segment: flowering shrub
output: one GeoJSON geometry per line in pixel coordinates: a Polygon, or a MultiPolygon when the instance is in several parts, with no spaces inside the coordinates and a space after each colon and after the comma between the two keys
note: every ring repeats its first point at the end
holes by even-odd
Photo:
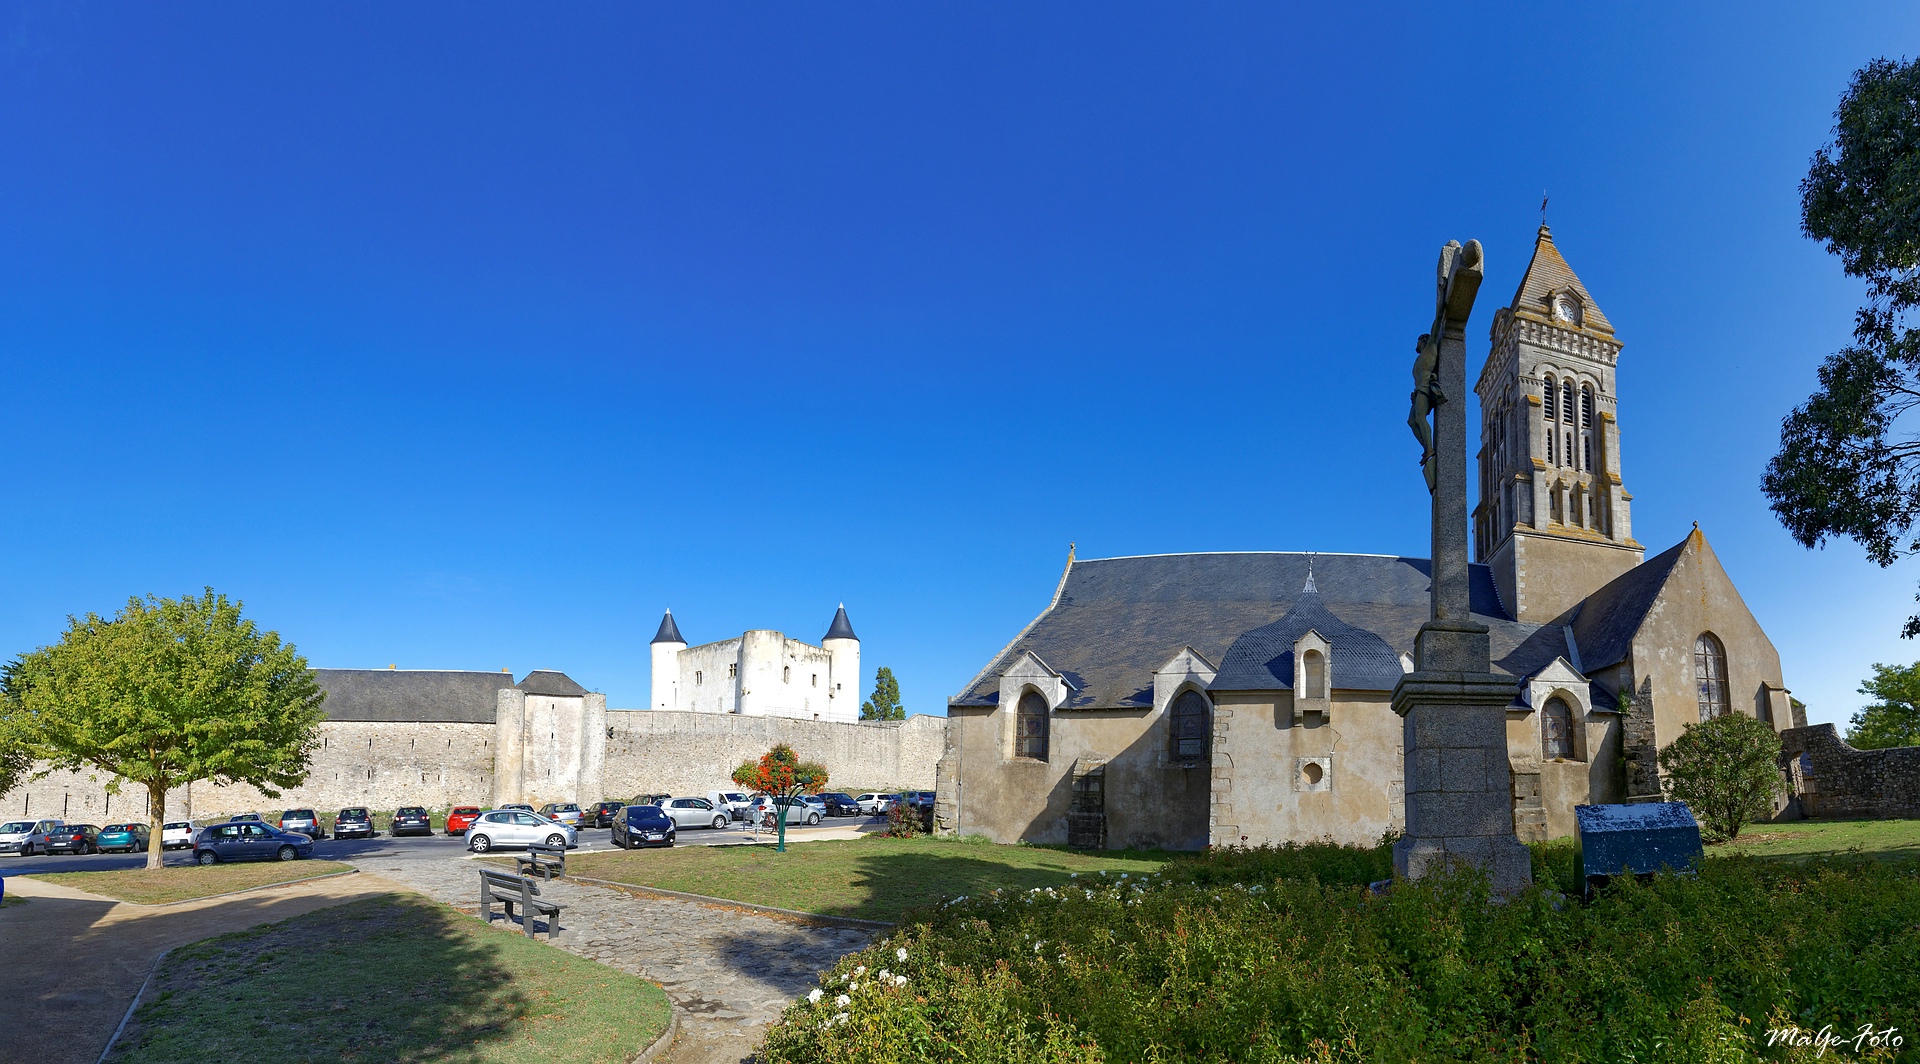
{"type": "Polygon", "coordinates": [[[1920,862],[1831,861],[1786,866],[1747,858],[1715,858],[1695,875],[1659,875],[1646,884],[1626,881],[1588,906],[1540,885],[1502,904],[1490,898],[1485,879],[1470,873],[1399,884],[1382,897],[1360,886],[1381,860],[1364,848],[1285,847],[1170,863],[1164,874],[1077,876],[1064,885],[959,899],[916,913],[888,938],[844,960],[770,1032],[761,1057],[770,1064],[1157,1061],[1570,1061],[1799,1059],[1788,1046],[1767,1047],[1769,1026],[1895,1027],[1920,1039],[1920,862]],[[1265,878],[1235,875],[1279,867],[1295,874],[1265,878]]]}
{"type": "Polygon", "coordinates": [[[887,814],[887,826],[884,832],[884,837],[899,838],[907,838],[930,834],[932,815],[931,809],[921,810],[913,808],[904,801],[893,803],[887,814]]]}

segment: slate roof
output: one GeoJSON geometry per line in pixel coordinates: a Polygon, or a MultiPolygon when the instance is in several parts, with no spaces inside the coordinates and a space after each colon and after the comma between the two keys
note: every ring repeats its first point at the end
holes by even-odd
{"type": "Polygon", "coordinates": [[[840,638],[857,640],[843,604],[841,603],[823,640],[840,638]]]}
{"type": "Polygon", "coordinates": [[[511,673],[501,672],[368,669],[314,669],[315,677],[326,694],[322,709],[328,719],[338,721],[381,722],[458,722],[491,724],[495,721],[497,691],[515,686],[511,673]]]}
{"type": "Polygon", "coordinates": [[[654,644],[669,642],[684,644],[687,642],[681,634],[669,609],[665,613],[656,634],[650,642],[654,644]]]}
{"type": "Polygon", "coordinates": [[[537,670],[530,673],[517,685],[525,694],[545,696],[574,697],[583,696],[588,693],[586,689],[561,672],[550,670],[537,670]]]}
{"type": "Polygon", "coordinates": [[[1613,327],[1554,244],[1548,227],[1543,224],[1538,231],[1534,252],[1509,308],[1516,312],[1526,311],[1532,317],[1544,320],[1551,319],[1546,297],[1555,290],[1570,289],[1577,293],[1583,305],[1582,327],[1609,336],[1614,335],[1613,327]]]}
{"type": "Polygon", "coordinates": [[[1330,643],[1329,687],[1336,689],[1391,691],[1403,673],[1398,654],[1378,635],[1344,622],[1329,611],[1310,580],[1307,588],[1282,619],[1241,635],[1230,647],[1215,679],[1207,686],[1214,691],[1271,690],[1293,688],[1294,644],[1311,629],[1330,643]]]}
{"type": "Polygon", "coordinates": [[[1626,659],[1631,651],[1631,642],[1677,562],[1698,532],[1697,527],[1686,539],[1621,575],[1588,596],[1574,618],[1572,626],[1583,668],[1589,675],[1626,659]]]}
{"type": "MultiPolygon", "coordinates": [[[[1227,671],[1229,650],[1243,638],[1284,620],[1304,596],[1309,566],[1313,567],[1320,610],[1341,626],[1375,637],[1389,650],[1397,676],[1399,654],[1412,652],[1414,635],[1429,616],[1430,562],[1394,556],[1251,552],[1164,555],[1071,561],[1053,604],[950,701],[958,707],[995,705],[1000,675],[1020,653],[1031,651],[1062,674],[1075,689],[1061,709],[1144,708],[1152,704],[1152,672],[1187,645],[1227,671]]],[[[1522,676],[1566,652],[1565,628],[1515,623],[1500,605],[1488,569],[1477,564],[1470,569],[1470,602],[1477,619],[1490,626],[1495,671],[1522,676]]],[[[1386,663],[1379,646],[1341,629],[1338,634],[1364,653],[1355,681],[1380,682],[1386,663]]],[[[1333,664],[1336,687],[1348,687],[1338,651],[1333,664]]],[[[1242,657],[1258,658],[1258,643],[1248,642],[1242,657]]],[[[1269,669],[1274,690],[1283,678],[1269,669]]],[[[1261,638],[1277,638],[1278,627],[1261,638]]],[[[1336,633],[1320,630],[1332,642],[1336,633]]]]}

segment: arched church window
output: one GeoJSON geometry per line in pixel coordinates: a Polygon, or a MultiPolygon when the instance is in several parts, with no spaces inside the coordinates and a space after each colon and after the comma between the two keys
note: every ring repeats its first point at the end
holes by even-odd
{"type": "Polygon", "coordinates": [[[1048,759],[1049,715],[1047,701],[1036,692],[1027,691],[1018,702],[1016,756],[1043,761],[1048,759]]]}
{"type": "Polygon", "coordinates": [[[1562,403],[1562,419],[1570,423],[1574,420],[1575,411],[1574,387],[1571,378],[1563,380],[1561,393],[1562,403]]]}
{"type": "Polygon", "coordinates": [[[1190,688],[1174,700],[1170,712],[1174,759],[1182,762],[1195,763],[1205,760],[1208,753],[1211,713],[1205,698],[1190,688]]]}
{"type": "Polygon", "coordinates": [[[1699,715],[1702,721],[1725,715],[1730,711],[1726,658],[1723,645],[1711,632],[1698,636],[1695,649],[1695,662],[1699,715]]]}
{"type": "Polygon", "coordinates": [[[1546,702],[1542,715],[1542,759],[1570,759],[1574,757],[1572,738],[1573,717],[1570,706],[1564,699],[1556,696],[1546,702]]]}
{"type": "Polygon", "coordinates": [[[1305,673],[1302,696],[1311,699],[1328,699],[1326,657],[1317,650],[1307,650],[1301,657],[1305,673]]]}
{"type": "Polygon", "coordinates": [[[1583,386],[1581,391],[1580,424],[1582,428],[1590,428],[1592,420],[1594,397],[1591,386],[1583,386]]]}
{"type": "Polygon", "coordinates": [[[1557,386],[1555,380],[1551,377],[1546,377],[1543,388],[1543,415],[1546,420],[1551,421],[1557,420],[1556,406],[1557,392],[1557,386]]]}

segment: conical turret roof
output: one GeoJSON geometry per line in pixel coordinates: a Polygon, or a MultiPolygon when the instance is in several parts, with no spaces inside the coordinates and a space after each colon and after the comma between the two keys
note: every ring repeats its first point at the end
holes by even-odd
{"type": "Polygon", "coordinates": [[[652,644],[665,643],[673,643],[686,644],[669,609],[665,614],[657,632],[651,641],[652,644]]]}
{"type": "Polygon", "coordinates": [[[857,641],[857,637],[851,627],[844,605],[840,604],[830,627],[823,639],[851,639],[857,641]]]}
{"type": "Polygon", "coordinates": [[[1581,307],[1581,319],[1577,327],[1611,337],[1614,331],[1610,323],[1555,245],[1548,226],[1542,224],[1538,231],[1534,252],[1510,306],[1515,314],[1541,321],[1555,321],[1551,299],[1556,293],[1569,292],[1575,295],[1581,307]]]}

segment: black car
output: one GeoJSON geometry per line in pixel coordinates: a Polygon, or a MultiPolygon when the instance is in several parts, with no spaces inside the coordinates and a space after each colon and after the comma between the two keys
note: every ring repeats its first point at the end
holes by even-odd
{"type": "Polygon", "coordinates": [[[830,817],[853,816],[861,815],[860,806],[851,796],[840,792],[823,792],[818,796],[824,804],[826,815],[830,817]]]}
{"type": "Polygon", "coordinates": [[[49,830],[45,837],[45,853],[75,853],[80,854],[99,853],[97,826],[86,824],[67,824],[49,830]]]}
{"type": "Polygon", "coordinates": [[[587,809],[582,826],[599,827],[611,827],[626,804],[619,801],[603,801],[594,804],[587,809]]]}
{"type": "Polygon", "coordinates": [[[676,837],[676,824],[658,805],[629,805],[624,808],[621,815],[612,822],[611,844],[624,849],[647,847],[672,847],[676,837]]]}
{"type": "Polygon", "coordinates": [[[396,837],[409,834],[432,835],[433,831],[431,817],[425,808],[416,806],[399,808],[392,817],[391,834],[396,837]]]}
{"type": "Polygon", "coordinates": [[[375,834],[371,812],[366,807],[352,807],[340,810],[333,826],[333,835],[336,839],[359,838],[372,838],[375,834]]]}

